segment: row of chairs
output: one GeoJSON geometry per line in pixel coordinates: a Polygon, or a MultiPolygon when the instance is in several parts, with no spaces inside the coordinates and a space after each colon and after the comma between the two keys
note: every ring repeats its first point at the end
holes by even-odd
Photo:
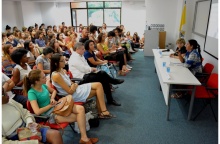
{"type": "Polygon", "coordinates": [[[194,120],[196,119],[207,106],[210,105],[210,107],[216,122],[217,122],[217,116],[216,118],[215,113],[211,101],[212,103],[212,100],[217,98],[218,96],[218,74],[214,73],[211,72],[213,71],[214,67],[215,66],[210,63],[206,63],[203,68],[202,73],[196,73],[196,75],[195,75],[199,81],[200,81],[202,85],[200,86],[196,86],[195,97],[197,99],[202,99],[204,103],[203,107],[201,109],[195,116],[193,119],[194,120]]]}
{"type": "MultiPolygon", "coordinates": [[[[75,133],[73,126],[72,128],[72,124],[67,122],[57,124],[55,123],[52,124],[48,122],[49,116],[36,115],[33,110],[31,106],[30,101],[27,101],[26,105],[28,110],[29,110],[32,115],[34,116],[38,123],[42,125],[49,126],[50,128],[55,129],[62,131],[62,135],[63,134],[64,130],[67,126],[71,126],[70,127],[75,133]]],[[[22,90],[24,89],[21,87],[14,87],[13,90],[14,93],[23,95],[22,90]]],[[[84,79],[74,78],[73,77],[73,76],[71,72],[69,71],[68,70],[67,75],[69,75],[70,79],[75,82],[77,81],[81,81],[84,79]]],[[[59,98],[64,97],[58,93],[56,97],[56,100],[59,100],[59,98]]],[[[81,102],[74,102],[74,104],[82,105],[85,103],[81,102]]],[[[56,91],[56,89],[52,84],[51,82],[50,85],[53,89],[55,89],[56,91]]],[[[36,67],[32,68],[35,69],[36,69],[36,67]]]]}

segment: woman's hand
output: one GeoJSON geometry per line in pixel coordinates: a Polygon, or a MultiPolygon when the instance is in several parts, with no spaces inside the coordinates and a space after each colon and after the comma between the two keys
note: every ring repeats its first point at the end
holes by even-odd
{"type": "Polygon", "coordinates": [[[103,63],[103,64],[107,64],[108,62],[108,60],[104,60],[103,63]]]}
{"type": "Polygon", "coordinates": [[[174,54],[170,54],[171,59],[173,56],[174,58],[174,54]]]}
{"type": "Polygon", "coordinates": [[[57,103],[55,99],[53,98],[50,99],[50,104],[53,105],[55,105],[57,103]]]}
{"type": "Polygon", "coordinates": [[[71,88],[73,91],[77,91],[76,90],[78,86],[78,84],[77,83],[73,83],[71,86],[71,88]]]}

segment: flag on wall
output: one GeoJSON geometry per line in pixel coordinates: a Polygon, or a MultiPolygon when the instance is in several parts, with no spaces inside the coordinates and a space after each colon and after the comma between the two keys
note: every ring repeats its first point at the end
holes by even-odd
{"type": "Polygon", "coordinates": [[[182,37],[183,39],[185,35],[185,31],[186,19],[186,0],[183,8],[182,13],[180,24],[179,30],[180,34],[181,39],[182,37]]]}

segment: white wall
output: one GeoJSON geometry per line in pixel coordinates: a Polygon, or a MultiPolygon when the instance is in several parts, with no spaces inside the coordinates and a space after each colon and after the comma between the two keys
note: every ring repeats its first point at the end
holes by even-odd
{"type": "Polygon", "coordinates": [[[180,18],[179,14],[181,13],[182,9],[181,10],[182,4],[182,0],[145,0],[146,10],[146,18],[145,22],[146,22],[146,20],[148,25],[153,24],[165,24],[166,38],[166,44],[171,43],[175,46],[175,42],[178,37],[177,33],[179,26],[179,24],[178,23],[180,18]]]}
{"type": "Polygon", "coordinates": [[[211,56],[202,50],[204,50],[204,48],[205,38],[199,36],[193,33],[192,34],[193,21],[194,17],[195,5],[198,0],[192,0],[187,3],[188,12],[187,10],[187,20],[189,23],[187,31],[187,33],[190,33],[191,34],[188,39],[192,38],[193,39],[198,40],[196,41],[200,44],[201,50],[201,54],[204,59],[203,64],[208,63],[206,62],[213,64],[215,67],[213,71],[213,72],[218,73],[218,60],[211,56]]]}
{"type": "Polygon", "coordinates": [[[64,21],[66,26],[70,26],[72,25],[71,21],[71,17],[70,4],[71,3],[67,2],[65,3],[56,3],[57,12],[57,16],[56,19],[57,25],[61,25],[62,21],[63,23],[64,21]]]}
{"type": "Polygon", "coordinates": [[[22,8],[23,20],[24,24],[23,24],[25,27],[34,26],[36,22],[38,25],[42,23],[42,19],[41,14],[39,3],[34,2],[30,2],[24,1],[25,2],[21,2],[22,8]]]}
{"type": "MultiPolygon", "coordinates": [[[[179,36],[179,28],[182,11],[183,6],[184,4],[184,0],[145,0],[146,10],[146,21],[150,24],[165,24],[165,30],[167,33],[166,38],[166,43],[170,42],[175,45],[175,41],[179,36]]],[[[205,38],[204,38],[192,33],[193,22],[194,18],[195,4],[197,0],[187,0],[186,5],[186,31],[185,40],[194,39],[200,44],[201,49],[201,53],[204,59],[203,64],[207,63],[208,62],[214,65],[215,67],[213,71],[214,72],[218,73],[218,60],[209,55],[203,51],[204,47],[205,38]]]]}
{"type": "Polygon", "coordinates": [[[54,2],[42,2],[44,3],[40,3],[40,9],[42,17],[42,21],[46,26],[48,25],[52,25],[56,24],[56,10],[54,2]]]}
{"type": "Polygon", "coordinates": [[[145,25],[146,9],[144,1],[143,2],[137,1],[139,2],[132,1],[130,2],[122,2],[121,22],[121,24],[123,24],[126,30],[126,31],[130,31],[131,35],[133,35],[134,31],[135,33],[136,31],[141,38],[143,34],[145,29],[145,25]]]}
{"type": "Polygon", "coordinates": [[[25,26],[27,27],[32,26],[36,23],[39,25],[44,22],[46,26],[49,25],[59,25],[63,22],[65,22],[67,26],[71,26],[71,18],[70,7],[69,2],[62,3],[46,2],[30,2],[26,1],[18,2],[20,1],[15,2],[7,1],[3,1],[2,4],[2,31],[5,31],[5,27],[7,24],[12,27],[16,26],[21,30],[22,27],[25,26]]]}
{"type": "Polygon", "coordinates": [[[16,8],[16,3],[14,2],[7,1],[3,1],[2,4],[2,30],[4,33],[6,25],[8,25],[12,27],[13,29],[13,26],[18,25],[17,22],[16,12],[18,13],[17,9],[16,8]]]}

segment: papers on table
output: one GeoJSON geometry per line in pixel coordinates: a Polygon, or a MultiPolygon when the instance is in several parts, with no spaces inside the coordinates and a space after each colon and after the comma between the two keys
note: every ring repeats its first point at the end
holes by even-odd
{"type": "Polygon", "coordinates": [[[169,81],[171,79],[170,74],[166,72],[166,77],[169,81]]]}

